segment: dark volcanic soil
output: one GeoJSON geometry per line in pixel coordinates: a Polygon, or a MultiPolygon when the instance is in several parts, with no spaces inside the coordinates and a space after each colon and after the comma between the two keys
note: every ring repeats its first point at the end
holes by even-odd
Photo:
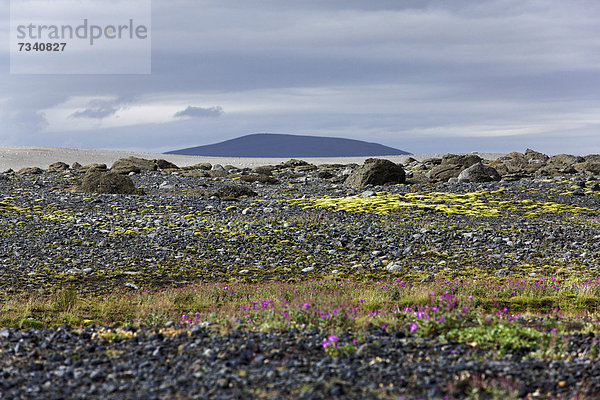
{"type": "MultiPolygon", "coordinates": [[[[220,178],[198,178],[148,171],[131,177],[147,195],[99,195],[76,192],[83,175],[73,171],[35,175],[0,174],[0,285],[3,302],[19,292],[71,286],[81,292],[107,293],[115,288],[179,286],[196,281],[246,280],[253,281],[311,277],[333,274],[341,276],[359,275],[367,279],[400,278],[419,282],[442,274],[451,277],[469,275],[475,269],[486,277],[532,277],[580,271],[582,276],[599,276],[598,196],[589,177],[475,184],[421,184],[349,189],[342,186],[343,166],[328,171],[285,169],[276,174],[278,184],[245,183],[235,174],[220,178]],[[316,197],[340,198],[363,193],[366,199],[383,195],[379,192],[401,195],[404,200],[416,193],[426,196],[384,216],[366,208],[358,213],[306,207],[316,197]],[[463,194],[480,190],[489,210],[469,214],[461,211],[460,204],[468,209],[470,200],[448,198],[435,193],[463,194]],[[259,195],[226,201],[214,196],[221,187],[244,184],[259,195]],[[392,262],[399,266],[394,272],[386,269],[392,262]],[[579,207],[566,211],[561,206],[579,207]],[[301,204],[291,200],[305,198],[301,204]]],[[[519,352],[496,359],[465,345],[450,345],[372,328],[359,352],[334,359],[325,355],[321,345],[324,332],[253,333],[242,329],[224,335],[199,327],[179,331],[174,327],[123,328],[132,338],[105,339],[106,328],[91,326],[78,331],[65,328],[26,331],[10,329],[0,330],[0,398],[165,398],[445,398],[463,398],[478,380],[514,391],[516,398],[534,392],[538,398],[571,397],[575,393],[586,394],[586,398],[600,398],[599,361],[587,357],[561,360],[523,359],[519,352]]],[[[570,351],[575,354],[587,352],[595,336],[570,336],[570,351]]]]}

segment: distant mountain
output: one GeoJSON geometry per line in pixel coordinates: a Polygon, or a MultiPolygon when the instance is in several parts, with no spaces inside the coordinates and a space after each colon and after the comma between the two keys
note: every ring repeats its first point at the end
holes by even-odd
{"type": "Polygon", "coordinates": [[[300,157],[339,157],[406,155],[411,153],[379,144],[357,140],[340,138],[281,134],[273,134],[261,133],[259,134],[252,134],[210,145],[200,146],[171,151],[164,154],[190,155],[198,156],[239,157],[266,157],[277,158],[300,157]]]}

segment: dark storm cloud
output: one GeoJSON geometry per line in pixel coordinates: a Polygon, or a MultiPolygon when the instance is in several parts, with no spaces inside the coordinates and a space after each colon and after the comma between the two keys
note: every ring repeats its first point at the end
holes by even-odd
{"type": "Polygon", "coordinates": [[[185,110],[180,111],[174,114],[174,117],[178,118],[187,117],[201,118],[206,117],[218,117],[223,114],[223,110],[220,106],[207,108],[188,106],[185,110]]]}
{"type": "Polygon", "coordinates": [[[87,108],[83,110],[78,111],[70,115],[70,117],[75,118],[79,118],[102,119],[111,116],[117,113],[121,108],[119,105],[117,105],[112,101],[94,100],[89,103],[87,108]]]}

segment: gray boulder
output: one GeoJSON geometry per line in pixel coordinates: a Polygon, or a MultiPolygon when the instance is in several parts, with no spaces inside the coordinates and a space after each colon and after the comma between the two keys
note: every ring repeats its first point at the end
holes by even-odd
{"type": "Polygon", "coordinates": [[[480,162],[464,170],[459,174],[458,179],[459,182],[468,182],[479,183],[484,182],[499,181],[501,177],[494,167],[486,165],[480,162]]]}
{"type": "Polygon", "coordinates": [[[189,166],[186,166],[181,169],[188,170],[204,170],[206,171],[211,170],[212,166],[212,164],[208,163],[200,163],[189,166]]]}
{"type": "Polygon", "coordinates": [[[597,175],[600,174],[600,162],[588,161],[587,160],[583,162],[576,163],[572,166],[578,171],[582,171],[593,175],[597,175]]]}
{"type": "Polygon", "coordinates": [[[560,155],[553,156],[548,159],[548,164],[560,166],[565,167],[574,165],[576,163],[585,161],[584,157],[565,154],[558,154],[560,155]]]}
{"type": "Polygon", "coordinates": [[[132,180],[127,176],[111,172],[105,172],[93,171],[87,173],[84,177],[81,188],[85,192],[90,193],[113,194],[143,194],[143,191],[136,189],[132,180]]]}
{"type": "Polygon", "coordinates": [[[529,161],[524,158],[514,158],[503,162],[506,167],[509,174],[530,174],[535,172],[546,165],[541,161],[534,161],[533,159],[529,161]]]}
{"type": "Polygon", "coordinates": [[[288,168],[294,168],[299,166],[308,165],[308,162],[307,162],[303,160],[291,159],[289,160],[281,163],[279,167],[279,168],[283,169],[288,168]]]}
{"type": "Polygon", "coordinates": [[[195,169],[197,170],[184,170],[184,171],[182,175],[184,176],[196,178],[209,177],[209,171],[204,170],[200,169],[195,169]]]}
{"type": "Polygon", "coordinates": [[[69,169],[69,165],[63,162],[55,162],[57,163],[50,164],[47,170],[47,172],[51,173],[54,172],[59,172],[64,171],[69,169]]]}
{"type": "Polygon", "coordinates": [[[257,182],[265,184],[276,184],[280,182],[275,178],[275,177],[267,175],[259,174],[252,174],[250,175],[244,175],[240,178],[242,181],[250,183],[257,182]]]}
{"type": "Polygon", "coordinates": [[[362,166],[355,168],[350,176],[344,181],[344,186],[351,187],[362,187],[370,184],[374,185],[395,184],[405,183],[405,172],[402,166],[385,159],[379,159],[371,158],[366,160],[362,166]]]}
{"type": "Polygon", "coordinates": [[[219,164],[215,164],[210,171],[208,171],[209,176],[214,178],[217,177],[224,177],[228,175],[228,171],[221,165],[219,164]]]}
{"type": "Polygon", "coordinates": [[[424,173],[417,171],[414,171],[407,173],[406,179],[406,183],[413,184],[425,184],[430,182],[430,180],[424,173]]]}
{"type": "Polygon", "coordinates": [[[474,154],[462,155],[451,154],[447,154],[443,156],[441,164],[444,165],[460,165],[467,168],[483,160],[479,156],[474,154]]]}
{"type": "Polygon", "coordinates": [[[162,170],[171,169],[178,169],[180,168],[176,165],[175,164],[163,159],[156,159],[152,161],[156,164],[156,165],[158,169],[162,170]]]}
{"type": "Polygon", "coordinates": [[[538,173],[542,175],[556,176],[566,174],[572,174],[578,172],[574,165],[586,161],[583,157],[565,154],[558,154],[560,155],[553,156],[549,158],[545,166],[544,166],[538,170],[538,173]]]}
{"type": "Polygon", "coordinates": [[[249,187],[241,185],[228,185],[220,188],[215,191],[207,193],[210,196],[216,196],[223,200],[235,200],[241,197],[252,197],[257,196],[257,193],[250,189],[249,187]]]}
{"type": "Polygon", "coordinates": [[[550,157],[545,154],[544,154],[530,149],[526,149],[525,153],[524,154],[524,158],[528,161],[538,160],[540,162],[546,162],[550,157]]]}
{"type": "Polygon", "coordinates": [[[17,174],[21,175],[38,174],[42,174],[43,172],[43,170],[38,167],[25,167],[27,168],[23,168],[18,171],[17,174]]]}
{"type": "Polygon", "coordinates": [[[426,175],[431,181],[436,182],[447,182],[451,178],[456,178],[464,168],[464,166],[456,164],[443,164],[438,166],[433,167],[426,175]]]}
{"type": "Polygon", "coordinates": [[[257,174],[270,176],[272,175],[272,171],[276,170],[278,167],[271,165],[266,165],[262,166],[254,167],[251,171],[257,174]]]}
{"type": "Polygon", "coordinates": [[[588,155],[584,156],[584,160],[587,162],[600,163],[600,155],[596,154],[590,154],[592,155],[588,155]]]}
{"type": "Polygon", "coordinates": [[[126,175],[132,172],[137,173],[144,171],[156,171],[158,167],[156,163],[152,160],[149,160],[136,157],[129,157],[115,161],[111,167],[111,171],[118,174],[122,174],[126,175]]]}
{"type": "MultiPolygon", "coordinates": [[[[107,164],[94,163],[93,164],[85,165],[86,166],[81,166],[77,168],[78,172],[82,172],[86,173],[91,172],[106,172],[107,170],[107,164]]],[[[75,168],[75,164],[73,164],[73,168],[75,168]]]]}

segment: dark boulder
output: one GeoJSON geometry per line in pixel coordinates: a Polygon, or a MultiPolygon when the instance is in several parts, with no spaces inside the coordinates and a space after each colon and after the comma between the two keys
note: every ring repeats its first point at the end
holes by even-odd
{"type": "Polygon", "coordinates": [[[180,168],[176,165],[175,164],[163,159],[156,159],[152,161],[156,164],[156,165],[158,169],[162,170],[171,169],[178,169],[180,168]]]}
{"type": "Polygon", "coordinates": [[[22,175],[38,174],[42,174],[44,171],[38,167],[25,167],[27,168],[23,168],[18,171],[17,174],[22,175]]]}
{"type": "Polygon", "coordinates": [[[250,189],[249,187],[240,185],[228,185],[217,189],[217,190],[209,193],[210,196],[216,196],[223,200],[235,200],[241,197],[252,197],[257,196],[257,193],[250,189]]]}
{"type": "Polygon", "coordinates": [[[143,191],[136,189],[132,179],[126,176],[112,172],[105,172],[93,171],[87,173],[84,177],[81,188],[85,192],[89,193],[112,194],[143,194],[143,191]]]}
{"type": "Polygon", "coordinates": [[[350,187],[362,187],[369,184],[373,185],[396,184],[405,183],[405,172],[402,166],[385,159],[379,159],[371,158],[366,160],[362,166],[355,168],[351,175],[345,180],[344,185],[350,187]]]}
{"type": "Polygon", "coordinates": [[[444,164],[433,167],[426,175],[431,181],[436,182],[447,182],[451,178],[456,178],[464,168],[464,166],[456,164],[444,164]]]}
{"type": "Polygon", "coordinates": [[[206,171],[211,170],[212,166],[212,164],[208,163],[200,163],[189,166],[186,166],[181,169],[188,170],[204,170],[206,171]]]}
{"type": "Polygon", "coordinates": [[[47,170],[47,172],[51,173],[56,172],[60,172],[65,171],[69,169],[69,165],[63,162],[55,162],[57,163],[50,164],[47,170]]]}
{"type": "Polygon", "coordinates": [[[158,167],[154,161],[135,157],[129,157],[127,158],[123,158],[115,161],[111,167],[111,171],[118,174],[122,174],[126,175],[132,172],[137,173],[144,171],[156,171],[158,167]]]}
{"type": "Polygon", "coordinates": [[[494,167],[479,162],[464,170],[458,175],[458,182],[468,182],[479,183],[484,182],[499,181],[501,177],[494,167]]]}
{"type": "Polygon", "coordinates": [[[265,184],[276,184],[280,182],[275,178],[275,177],[262,174],[252,174],[248,175],[244,175],[240,178],[242,181],[250,183],[257,182],[265,184]]]}
{"type": "Polygon", "coordinates": [[[81,166],[77,168],[78,172],[88,173],[89,172],[106,172],[107,170],[107,164],[94,163],[93,164],[85,165],[86,166],[81,166]]]}
{"type": "Polygon", "coordinates": [[[479,156],[474,154],[462,155],[451,154],[447,154],[442,157],[441,165],[460,165],[467,168],[477,163],[483,161],[479,156]]]}

